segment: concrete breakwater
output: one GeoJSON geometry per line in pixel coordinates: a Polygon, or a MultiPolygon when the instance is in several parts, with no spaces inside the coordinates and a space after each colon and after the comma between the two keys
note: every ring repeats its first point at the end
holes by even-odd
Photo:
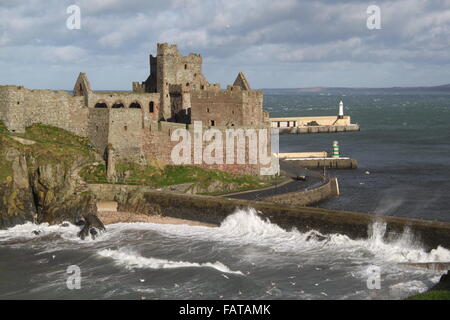
{"type": "Polygon", "coordinates": [[[360,126],[357,124],[352,124],[350,116],[335,117],[337,116],[318,116],[316,117],[297,117],[275,118],[270,118],[271,126],[274,128],[279,128],[281,134],[296,134],[319,133],[330,133],[343,132],[360,131],[360,126]]]}
{"type": "Polygon", "coordinates": [[[360,131],[360,126],[357,124],[351,124],[347,125],[340,125],[318,126],[301,126],[285,128],[280,128],[280,134],[300,134],[323,133],[334,133],[349,132],[360,131]]]}
{"type": "Polygon", "coordinates": [[[278,158],[287,161],[293,161],[304,168],[310,168],[308,169],[317,168],[342,169],[355,169],[359,166],[357,160],[346,157],[332,157],[325,151],[320,152],[304,152],[282,153],[278,153],[278,158]]]}
{"type": "Polygon", "coordinates": [[[369,226],[376,221],[382,221],[386,223],[386,229],[385,238],[392,239],[398,237],[408,230],[413,236],[425,249],[430,250],[439,246],[450,248],[450,223],[417,220],[393,217],[377,216],[370,214],[305,207],[297,207],[264,202],[260,202],[216,197],[167,193],[155,191],[148,191],[141,193],[135,188],[128,189],[124,186],[106,189],[102,189],[98,184],[90,187],[100,200],[110,200],[117,201],[119,205],[119,211],[124,211],[154,214],[175,218],[192,220],[210,224],[218,225],[229,215],[239,208],[245,208],[252,207],[261,212],[261,215],[279,226],[288,230],[295,228],[300,231],[305,232],[313,229],[325,234],[337,233],[346,235],[353,239],[363,239],[369,237],[369,226]]]}
{"type": "Polygon", "coordinates": [[[357,169],[358,165],[357,160],[349,158],[290,158],[286,161],[293,161],[298,162],[298,164],[305,168],[318,168],[339,169],[357,169]]]}

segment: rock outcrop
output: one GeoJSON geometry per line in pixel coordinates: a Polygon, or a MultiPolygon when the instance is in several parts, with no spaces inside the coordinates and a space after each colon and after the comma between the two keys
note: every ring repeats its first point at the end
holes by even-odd
{"type": "Polygon", "coordinates": [[[33,145],[25,145],[5,135],[0,135],[0,230],[28,222],[58,224],[66,221],[74,223],[91,214],[96,214],[96,198],[79,175],[80,170],[88,163],[92,161],[92,157],[79,152],[77,153],[65,146],[37,143],[33,145]]]}
{"type": "Polygon", "coordinates": [[[80,232],[78,234],[79,237],[83,240],[90,236],[94,241],[100,234],[101,233],[106,231],[106,229],[104,225],[100,219],[95,215],[94,214],[90,214],[85,217],[85,222],[84,226],[80,232]]]}
{"type": "Polygon", "coordinates": [[[66,168],[61,164],[51,164],[39,166],[33,171],[30,177],[31,184],[37,216],[37,222],[60,223],[64,221],[75,222],[90,214],[95,214],[96,210],[96,203],[95,198],[88,189],[86,184],[80,179],[78,173],[81,168],[81,165],[76,159],[71,166],[66,168]]]}
{"type": "Polygon", "coordinates": [[[0,183],[0,229],[8,228],[28,221],[34,221],[36,218],[36,208],[34,204],[34,199],[32,190],[29,183],[28,169],[26,157],[17,150],[13,149],[10,149],[6,151],[5,150],[3,159],[0,159],[3,163],[0,169],[5,177],[3,183],[0,183]]]}

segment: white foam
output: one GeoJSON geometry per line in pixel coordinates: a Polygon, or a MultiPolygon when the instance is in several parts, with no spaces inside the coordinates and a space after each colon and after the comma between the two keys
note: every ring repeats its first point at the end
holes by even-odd
{"type": "Polygon", "coordinates": [[[133,229],[138,230],[152,230],[167,235],[198,240],[224,242],[241,245],[248,244],[267,247],[280,252],[294,252],[298,253],[315,249],[329,249],[335,254],[348,255],[352,257],[370,254],[381,260],[400,263],[405,262],[450,262],[450,251],[442,247],[436,248],[427,253],[420,244],[416,243],[409,229],[405,229],[402,235],[397,239],[389,242],[385,241],[386,224],[382,222],[376,222],[369,227],[369,239],[352,240],[347,236],[339,234],[326,235],[327,240],[321,241],[312,235],[324,236],[313,230],[303,233],[296,230],[287,231],[266,219],[262,219],[254,208],[237,210],[223,221],[219,228],[196,227],[175,225],[162,225],[142,223],[136,224],[119,224],[110,226],[110,231],[117,232],[133,229]]]}
{"type": "MultiPolygon", "coordinates": [[[[12,241],[18,244],[23,240],[25,244],[30,240],[44,238],[48,236],[56,236],[71,243],[85,244],[86,245],[95,244],[99,242],[108,240],[113,235],[102,231],[94,241],[90,236],[85,238],[85,240],[81,240],[78,236],[78,234],[81,230],[81,228],[68,222],[56,225],[49,225],[48,223],[38,224],[28,222],[24,224],[15,226],[6,230],[0,230],[0,243],[7,243],[12,241]]],[[[54,250],[58,250],[57,246],[62,246],[61,242],[55,243],[51,241],[46,245],[54,250]]]]}
{"type": "Polygon", "coordinates": [[[94,241],[88,239],[82,242],[77,236],[80,228],[70,224],[68,228],[60,225],[50,226],[46,224],[37,225],[30,223],[19,225],[7,230],[0,230],[0,243],[6,241],[14,239],[27,239],[38,238],[50,234],[58,234],[65,240],[90,245],[113,239],[120,241],[123,236],[124,231],[131,230],[155,231],[161,234],[179,238],[230,243],[236,245],[252,245],[266,247],[279,252],[290,252],[299,253],[303,252],[324,254],[322,250],[329,250],[335,255],[339,255],[343,258],[357,258],[363,256],[372,255],[382,261],[395,262],[411,262],[415,263],[426,262],[450,262],[450,250],[439,246],[427,253],[420,244],[415,242],[409,229],[405,229],[402,235],[396,240],[387,242],[385,238],[386,224],[382,222],[376,222],[368,227],[370,235],[368,239],[353,240],[344,235],[338,234],[327,235],[325,242],[313,236],[322,234],[312,230],[304,233],[294,230],[287,231],[265,219],[261,218],[255,209],[250,208],[237,210],[223,221],[219,228],[211,228],[199,226],[152,224],[148,223],[124,223],[108,226],[107,231],[94,241]],[[34,230],[41,232],[38,236],[33,234],[34,230]]]}
{"type": "Polygon", "coordinates": [[[137,253],[131,251],[106,249],[98,252],[99,255],[103,257],[111,258],[119,265],[125,266],[128,269],[163,269],[186,268],[198,267],[203,268],[212,268],[224,273],[244,275],[241,271],[233,271],[220,262],[210,263],[211,262],[201,263],[197,263],[178,261],[173,261],[162,259],[158,259],[150,257],[144,257],[137,253]]]}
{"type": "Polygon", "coordinates": [[[61,235],[63,234],[70,235],[75,234],[75,237],[80,228],[72,224],[68,223],[66,228],[61,225],[50,225],[47,223],[40,224],[36,224],[29,222],[24,224],[15,226],[9,229],[5,230],[0,230],[0,243],[4,241],[20,239],[29,239],[41,237],[52,234],[57,234],[61,235]],[[35,231],[39,233],[37,235],[33,233],[35,231]]]}

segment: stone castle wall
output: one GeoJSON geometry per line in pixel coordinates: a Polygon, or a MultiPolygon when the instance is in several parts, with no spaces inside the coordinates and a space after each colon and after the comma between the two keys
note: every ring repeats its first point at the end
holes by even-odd
{"type": "Polygon", "coordinates": [[[109,109],[91,109],[89,113],[88,128],[88,134],[91,142],[95,147],[100,155],[106,159],[105,155],[106,149],[108,145],[110,128],[109,125],[109,109]]]}
{"type": "Polygon", "coordinates": [[[20,86],[2,86],[0,89],[0,107],[2,119],[9,130],[17,132],[24,132],[25,128],[37,123],[41,123],[59,127],[85,137],[87,136],[87,130],[88,109],[84,104],[83,97],[75,97],[64,91],[40,90],[30,90],[20,86]]]}
{"type": "MultiPolygon", "coordinates": [[[[243,126],[230,128],[231,127],[212,127],[206,126],[201,129],[204,136],[205,130],[212,129],[219,131],[222,138],[221,145],[223,146],[222,151],[222,156],[223,162],[219,163],[207,163],[203,161],[196,163],[194,152],[194,138],[199,138],[198,134],[194,130],[194,125],[188,125],[166,122],[160,122],[153,124],[147,132],[143,134],[144,140],[142,148],[144,156],[148,159],[157,159],[164,164],[176,164],[171,160],[172,152],[176,146],[180,143],[181,139],[177,141],[172,141],[172,133],[178,129],[185,129],[189,132],[191,139],[191,151],[186,164],[193,164],[204,168],[221,170],[238,174],[259,175],[262,167],[270,167],[271,164],[263,165],[258,161],[255,163],[250,159],[249,150],[252,146],[247,136],[243,144],[238,144],[238,138],[229,136],[227,141],[228,130],[233,129],[233,132],[240,129],[244,131],[248,129],[266,129],[267,135],[271,134],[270,133],[269,127],[264,125],[247,127],[243,126]],[[231,152],[234,156],[234,162],[230,164],[226,164],[227,152],[231,152]],[[237,158],[238,153],[245,155],[244,163],[238,163],[237,158]],[[234,142],[234,146],[227,142],[232,138],[234,142]]],[[[201,139],[201,146],[202,154],[211,143],[205,139],[201,139]]],[[[270,137],[268,140],[266,151],[270,156],[271,150],[270,137]]]]}
{"type": "MultiPolygon", "coordinates": [[[[179,128],[187,128],[193,134],[192,122],[201,121],[205,127],[211,127],[220,131],[224,140],[228,129],[268,127],[262,108],[263,94],[259,91],[252,91],[244,75],[240,73],[233,86],[228,86],[227,90],[220,90],[220,84],[210,84],[202,73],[202,57],[197,54],[181,55],[176,45],[158,44],[156,57],[150,56],[150,76],[145,82],[133,82],[131,92],[93,92],[86,74],[81,72],[75,83],[73,92],[45,90],[30,90],[20,86],[0,86],[0,118],[10,131],[24,132],[26,127],[39,123],[47,124],[67,130],[77,135],[89,138],[97,150],[105,159],[110,146],[114,152],[114,159],[125,159],[142,163],[157,160],[170,165],[172,148],[179,143],[170,141],[172,132],[179,128]]],[[[240,173],[259,174],[260,166],[253,164],[236,164],[230,165],[202,163],[197,165],[240,173]]],[[[248,143],[245,150],[241,150],[248,155],[248,143]]],[[[203,148],[210,143],[203,142],[203,148]]]]}
{"type": "Polygon", "coordinates": [[[263,93],[260,91],[249,91],[243,90],[239,87],[235,86],[230,86],[226,91],[196,91],[191,93],[192,117],[192,121],[202,121],[204,125],[219,126],[246,126],[259,125],[264,122],[262,109],[263,93]]]}

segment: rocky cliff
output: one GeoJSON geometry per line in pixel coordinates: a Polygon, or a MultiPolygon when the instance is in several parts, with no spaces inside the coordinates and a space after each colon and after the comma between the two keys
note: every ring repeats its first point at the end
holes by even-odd
{"type": "Polygon", "coordinates": [[[60,223],[64,221],[76,222],[85,216],[96,212],[95,197],[89,190],[79,175],[80,169],[96,160],[94,152],[90,151],[87,142],[62,130],[39,125],[30,128],[23,137],[11,135],[0,127],[0,229],[6,228],[29,221],[36,222],[60,223]]]}

